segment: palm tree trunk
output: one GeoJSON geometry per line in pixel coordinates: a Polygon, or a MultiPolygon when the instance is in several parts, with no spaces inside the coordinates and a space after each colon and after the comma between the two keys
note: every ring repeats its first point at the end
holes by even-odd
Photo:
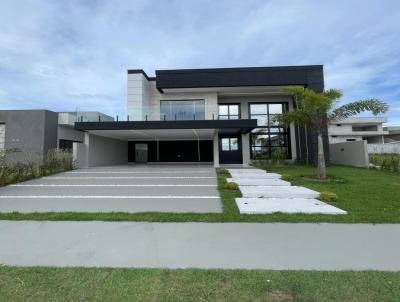
{"type": "Polygon", "coordinates": [[[326,179],[326,168],[324,152],[323,141],[322,134],[320,133],[318,133],[318,175],[318,179],[326,179]]]}

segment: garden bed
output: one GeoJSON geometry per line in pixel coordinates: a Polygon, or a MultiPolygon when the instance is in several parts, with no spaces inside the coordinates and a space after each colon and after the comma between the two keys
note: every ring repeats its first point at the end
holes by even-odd
{"type": "Polygon", "coordinates": [[[14,183],[24,181],[38,177],[49,175],[66,171],[73,169],[73,162],[72,155],[70,152],[57,149],[51,149],[44,153],[43,152],[29,151],[8,150],[4,151],[0,151],[0,187],[14,183]]]}

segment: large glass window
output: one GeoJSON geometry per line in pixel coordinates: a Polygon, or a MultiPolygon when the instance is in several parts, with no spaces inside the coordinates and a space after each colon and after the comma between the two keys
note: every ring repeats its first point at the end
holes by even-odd
{"type": "Polygon", "coordinates": [[[220,104],[219,107],[219,113],[218,118],[222,120],[233,119],[239,119],[240,117],[240,115],[239,104],[220,104]]]}
{"type": "Polygon", "coordinates": [[[201,120],[205,119],[205,100],[161,100],[160,103],[160,116],[161,120],[201,120]]]}
{"type": "Polygon", "coordinates": [[[289,130],[279,123],[275,118],[277,116],[285,112],[287,104],[283,103],[276,103],[272,104],[268,103],[255,103],[250,104],[249,113],[251,119],[258,119],[258,128],[254,129],[251,134],[251,159],[263,159],[280,158],[285,159],[290,158],[289,139],[289,130]]]}

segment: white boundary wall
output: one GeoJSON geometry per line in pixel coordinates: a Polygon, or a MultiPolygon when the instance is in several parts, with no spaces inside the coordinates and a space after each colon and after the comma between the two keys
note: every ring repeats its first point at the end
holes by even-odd
{"type": "Polygon", "coordinates": [[[400,143],[388,143],[384,144],[368,144],[368,153],[371,154],[400,154],[400,143]]]}
{"type": "Polygon", "coordinates": [[[329,146],[331,163],[336,164],[353,166],[358,167],[362,167],[369,168],[369,159],[368,154],[367,141],[361,140],[363,141],[355,141],[339,143],[331,144],[329,146]]]}

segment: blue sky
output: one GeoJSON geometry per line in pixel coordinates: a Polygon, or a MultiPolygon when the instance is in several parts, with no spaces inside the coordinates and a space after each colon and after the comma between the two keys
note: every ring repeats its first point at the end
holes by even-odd
{"type": "Polygon", "coordinates": [[[257,1],[214,1],[174,1],[162,0],[118,1],[70,0],[66,1],[42,0],[29,1],[1,0],[0,5],[0,109],[23,108],[44,108],[57,111],[100,110],[110,114],[124,114],[126,103],[126,69],[143,68],[150,76],[157,69],[324,64],[326,88],[338,88],[344,91],[343,103],[364,98],[375,97],[390,103],[389,124],[400,124],[400,0],[362,1],[341,0],[333,1],[301,0],[257,1]]]}

